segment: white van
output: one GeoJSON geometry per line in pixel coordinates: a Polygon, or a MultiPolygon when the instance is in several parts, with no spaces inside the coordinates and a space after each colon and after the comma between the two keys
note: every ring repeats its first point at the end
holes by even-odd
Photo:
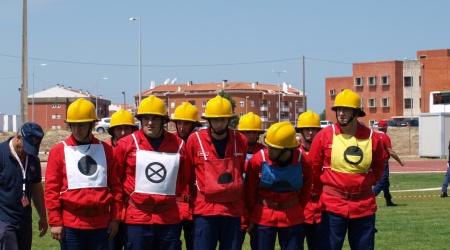
{"type": "Polygon", "coordinates": [[[334,123],[331,121],[327,120],[324,120],[320,121],[320,125],[322,129],[323,128],[329,125],[331,125],[334,123]]]}

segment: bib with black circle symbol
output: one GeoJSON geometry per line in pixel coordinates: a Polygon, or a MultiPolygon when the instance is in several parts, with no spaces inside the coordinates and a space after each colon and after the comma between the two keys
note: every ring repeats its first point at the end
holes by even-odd
{"type": "Polygon", "coordinates": [[[179,153],[184,142],[182,141],[177,153],[169,153],[152,151],[140,150],[136,139],[133,133],[133,136],[137,148],[136,157],[136,170],[135,193],[168,195],[175,195],[179,167],[180,155],[179,153]]]}
{"type": "Polygon", "coordinates": [[[260,188],[265,188],[270,189],[275,192],[285,192],[296,191],[303,187],[303,179],[301,159],[302,152],[300,152],[297,165],[290,165],[283,167],[271,166],[266,162],[264,153],[262,152],[263,161],[262,164],[260,184],[260,188]]]}
{"type": "MultiPolygon", "coordinates": [[[[196,133],[204,158],[204,173],[205,179],[204,194],[206,202],[232,202],[242,199],[243,183],[239,157],[238,156],[236,144],[236,139],[234,142],[234,156],[232,157],[221,159],[207,159],[206,155],[210,155],[205,153],[201,140],[197,132],[196,133]]],[[[236,132],[234,131],[235,139],[236,137],[236,132]]]]}
{"type": "Polygon", "coordinates": [[[107,187],[107,163],[103,145],[101,144],[92,144],[73,146],[69,146],[64,142],[65,147],[64,148],[65,157],[68,186],[69,190],[85,188],[92,188],[107,187]]]}
{"type": "Polygon", "coordinates": [[[333,137],[331,159],[331,170],[343,173],[356,174],[366,173],[371,166],[372,158],[372,130],[369,138],[363,139],[358,139],[353,136],[344,134],[337,134],[333,133],[333,137]]]}

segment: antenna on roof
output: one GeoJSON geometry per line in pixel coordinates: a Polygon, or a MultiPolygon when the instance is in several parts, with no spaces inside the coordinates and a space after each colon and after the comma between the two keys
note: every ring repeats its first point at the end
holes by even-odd
{"type": "Polygon", "coordinates": [[[171,84],[175,84],[177,80],[177,78],[174,78],[171,82],[171,84]]]}
{"type": "Polygon", "coordinates": [[[170,82],[170,79],[166,79],[163,84],[166,85],[170,82]]]}

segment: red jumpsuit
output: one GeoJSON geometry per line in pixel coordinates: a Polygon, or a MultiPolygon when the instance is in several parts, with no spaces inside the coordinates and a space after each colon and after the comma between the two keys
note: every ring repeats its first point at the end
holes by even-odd
{"type": "MultiPolygon", "coordinates": [[[[116,162],[113,155],[113,148],[105,143],[93,137],[91,145],[99,144],[103,145],[107,166],[107,187],[98,188],[82,188],[69,190],[64,147],[66,146],[61,142],[57,144],[50,150],[47,165],[45,184],[45,202],[48,213],[49,226],[64,226],[79,229],[98,229],[108,227],[110,219],[120,219],[123,204],[122,199],[122,186],[116,172],[116,162]],[[102,212],[106,208],[107,213],[102,212]]],[[[76,141],[72,135],[63,141],[67,144],[67,146],[77,146],[76,141]]]]}
{"type": "MultiPolygon", "coordinates": [[[[314,178],[313,184],[315,188],[322,191],[319,202],[323,211],[331,212],[345,218],[358,218],[368,216],[374,214],[377,208],[372,188],[381,177],[384,171],[384,152],[378,134],[363,125],[358,124],[355,136],[343,135],[341,128],[337,122],[335,124],[322,129],[315,137],[312,143],[309,155],[312,161],[314,178]],[[339,155],[342,163],[344,157],[347,161],[352,161],[363,160],[367,157],[367,164],[355,164],[348,169],[344,170],[349,164],[332,164],[333,150],[340,143],[332,141],[339,136],[346,136],[348,140],[352,140],[357,141],[356,145],[359,149],[363,148],[364,143],[367,144],[365,153],[361,155],[352,155],[352,152],[345,151],[345,154],[339,155]],[[356,165],[361,166],[361,169],[357,169],[356,165]],[[365,168],[365,171],[360,170],[365,168]]],[[[349,150],[351,151],[358,152],[358,150],[349,150]]],[[[336,157],[334,161],[339,161],[336,157]]]]}
{"type": "MultiPolygon", "coordinates": [[[[318,190],[312,186],[311,188],[310,197],[304,209],[305,223],[312,224],[316,223],[316,224],[320,223],[321,219],[321,210],[318,202],[319,200],[320,194],[319,190],[318,190]]],[[[305,157],[309,159],[309,151],[308,151],[304,148],[302,144],[301,143],[300,148],[304,153],[305,157]]]]}
{"type": "MultiPolygon", "coordinates": [[[[171,133],[163,130],[164,135],[164,139],[159,147],[157,152],[174,153],[180,152],[180,158],[175,195],[149,194],[135,192],[136,174],[136,159],[137,149],[134,139],[132,135],[127,136],[119,140],[114,151],[118,167],[118,173],[124,186],[125,211],[124,220],[125,224],[175,224],[180,222],[180,214],[177,203],[176,196],[181,194],[182,187],[186,187],[190,178],[190,168],[185,158],[185,151],[184,146],[180,149],[182,140],[171,133]],[[163,209],[151,212],[150,208],[155,209],[158,207],[163,209]],[[130,205],[131,201],[135,205],[130,205]]],[[[133,133],[139,146],[140,150],[150,151],[154,151],[147,138],[141,129],[133,133]]]]}
{"type": "MultiPolygon", "coordinates": [[[[260,225],[274,227],[287,227],[297,225],[303,223],[305,218],[303,214],[303,209],[308,201],[312,180],[312,173],[311,164],[306,157],[302,154],[301,159],[301,163],[303,178],[303,187],[298,191],[276,192],[268,188],[260,188],[261,173],[262,171],[263,156],[261,150],[249,160],[247,167],[245,185],[245,202],[246,208],[249,212],[250,216],[250,221],[260,225]],[[281,206],[286,206],[286,208],[276,209],[270,206],[263,204],[262,200],[281,206]]],[[[270,161],[268,154],[268,148],[263,150],[265,160],[270,167],[278,167],[278,163],[270,161]]],[[[293,152],[291,165],[298,165],[299,155],[301,151],[298,149],[294,149],[293,152]]]]}
{"type": "MultiPolygon", "coordinates": [[[[219,159],[217,152],[211,138],[210,134],[211,127],[197,132],[200,138],[203,149],[200,145],[197,135],[194,133],[188,138],[186,147],[190,160],[190,165],[194,168],[197,187],[197,196],[194,205],[194,214],[204,216],[210,216],[219,215],[224,216],[239,217],[243,215],[242,185],[241,188],[240,199],[230,202],[210,202],[205,200],[205,186],[210,185],[205,180],[205,157],[209,160],[214,160],[219,159]]],[[[228,137],[224,159],[236,157],[238,161],[240,174],[244,172],[245,159],[247,151],[247,141],[244,135],[236,131],[228,129],[228,137]]]]}

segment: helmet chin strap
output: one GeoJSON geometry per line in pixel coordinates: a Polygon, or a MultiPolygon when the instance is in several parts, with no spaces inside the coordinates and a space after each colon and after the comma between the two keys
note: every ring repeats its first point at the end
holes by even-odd
{"type": "Polygon", "coordinates": [[[269,155],[269,158],[270,160],[275,162],[280,165],[284,164],[285,162],[280,160],[280,157],[286,152],[292,149],[283,148],[278,155],[274,158],[272,159],[269,155]]]}
{"type": "Polygon", "coordinates": [[[339,125],[342,127],[346,127],[354,118],[358,116],[359,111],[358,109],[354,109],[351,117],[348,121],[349,122],[339,122],[337,112],[336,113],[336,120],[337,120],[339,125]]]}
{"type": "Polygon", "coordinates": [[[213,126],[212,127],[211,122],[209,118],[208,121],[210,125],[212,132],[213,133],[214,133],[220,136],[221,135],[225,134],[227,131],[228,126],[230,121],[230,120],[229,118],[226,126],[225,129],[219,131],[215,130],[213,126]]]}
{"type": "Polygon", "coordinates": [[[312,143],[312,140],[306,139],[305,135],[304,137],[303,128],[302,130],[301,128],[300,133],[302,136],[303,140],[304,140],[308,143],[312,143]]]}

